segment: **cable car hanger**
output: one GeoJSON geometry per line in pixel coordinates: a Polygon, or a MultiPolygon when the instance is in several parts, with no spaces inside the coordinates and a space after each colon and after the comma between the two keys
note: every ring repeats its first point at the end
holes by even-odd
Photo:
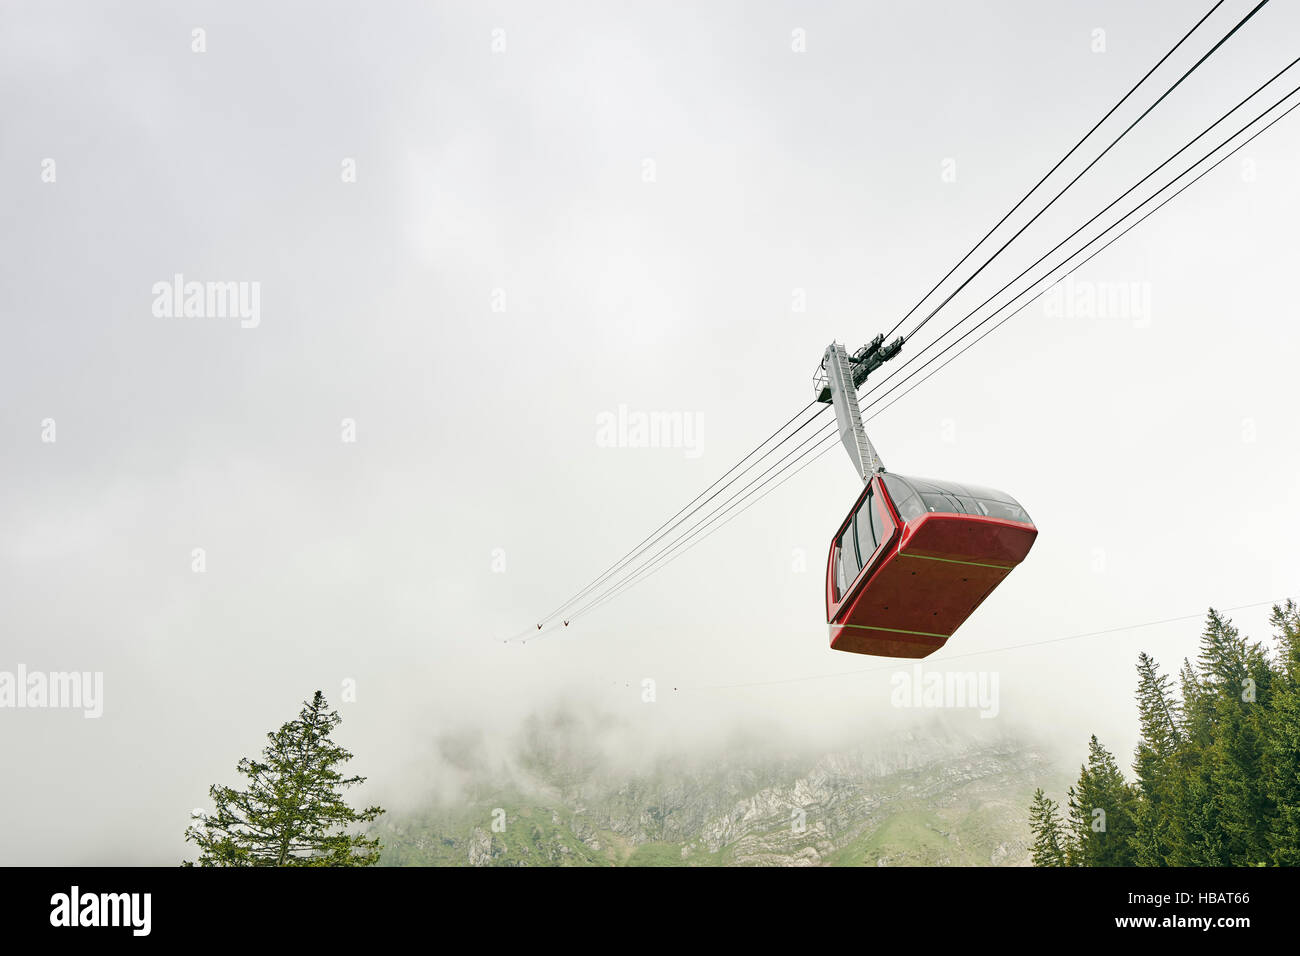
{"type": "Polygon", "coordinates": [[[885,470],[883,464],[865,431],[858,400],[857,391],[872,372],[901,352],[905,339],[900,336],[885,347],[883,332],[850,357],[843,346],[833,341],[827,348],[814,378],[814,389],[817,402],[831,404],[835,411],[838,432],[857,472],[864,482],[869,482],[871,475],[885,470]]]}

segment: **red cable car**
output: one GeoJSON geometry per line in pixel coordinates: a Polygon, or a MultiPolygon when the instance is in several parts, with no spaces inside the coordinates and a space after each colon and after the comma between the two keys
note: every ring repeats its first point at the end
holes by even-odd
{"type": "Polygon", "coordinates": [[[864,428],[856,392],[871,371],[898,354],[906,340],[900,337],[886,346],[881,334],[853,355],[832,341],[813,379],[816,400],[834,406],[840,438],[865,488],[832,540],[826,576],[826,609],[831,649],[885,657],[924,658],[939,649],[1029,551],[1038,533],[1025,510],[1007,494],[987,489],[887,473],[864,428]]]}
{"type": "Polygon", "coordinates": [[[888,657],[922,658],[938,650],[1017,564],[1026,557],[1038,533],[1024,509],[1005,493],[958,484],[879,473],[873,475],[831,543],[826,580],[826,608],[832,649],[888,657]]]}

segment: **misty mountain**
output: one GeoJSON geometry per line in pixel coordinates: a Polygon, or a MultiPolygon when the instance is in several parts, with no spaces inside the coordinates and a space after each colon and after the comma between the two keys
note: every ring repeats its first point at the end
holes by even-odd
{"type": "Polygon", "coordinates": [[[1064,777],[1043,749],[1027,739],[938,723],[896,734],[887,745],[850,743],[827,751],[771,742],[760,734],[742,733],[704,752],[661,752],[638,762],[609,743],[614,734],[596,715],[583,719],[568,710],[533,717],[493,761],[486,741],[474,733],[445,735],[438,741],[446,772],[459,775],[459,794],[433,799],[427,807],[390,814],[376,830],[384,842],[383,865],[1026,865],[1029,861],[1028,800],[1035,787],[1064,777]]]}

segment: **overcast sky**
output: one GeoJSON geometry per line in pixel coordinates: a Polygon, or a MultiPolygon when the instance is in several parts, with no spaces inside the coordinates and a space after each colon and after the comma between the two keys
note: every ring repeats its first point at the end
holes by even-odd
{"type": "MultiPolygon", "coordinates": [[[[829,651],[823,605],[824,554],[861,485],[838,448],[642,586],[541,642],[503,643],[625,553],[811,398],[810,375],[832,338],[855,348],[892,325],[1209,7],[1211,2],[658,3],[225,3],[6,3],[0,11],[0,316],[0,670],[103,672],[103,713],[0,709],[0,863],[176,862],[189,812],[318,687],[343,711],[342,739],[386,805],[418,803],[438,781],[429,741],[445,727],[479,723],[505,729],[530,709],[566,702],[598,707],[679,744],[739,725],[768,727],[815,747],[934,716],[890,710],[892,662],[829,651]],[[257,318],[159,316],[156,282],[258,283],[257,318]],[[620,409],[680,415],[696,429],[687,448],[606,447],[597,424],[620,409]],[[658,701],[642,703],[643,679],[657,680],[658,701]]],[[[1074,275],[1090,289],[1139,289],[1140,314],[1110,316],[1032,306],[868,425],[890,470],[1002,488],[1021,501],[1041,530],[1032,553],[926,667],[998,673],[1004,726],[1031,729],[1080,760],[1094,730],[1128,764],[1135,734],[1133,659],[1144,648],[1171,670],[1196,648],[1197,620],[1012,651],[999,648],[1296,595],[1300,428],[1296,421],[1298,110],[1074,275]]],[[[1294,57],[1300,9],[1271,2],[913,341],[902,362],[1294,57]]],[[[1089,160],[1253,5],[1229,0],[1082,151],[1089,160]]],[[[1299,83],[1297,68],[1173,171],[1299,83]]],[[[1233,615],[1251,635],[1265,636],[1263,607],[1233,615]]]]}

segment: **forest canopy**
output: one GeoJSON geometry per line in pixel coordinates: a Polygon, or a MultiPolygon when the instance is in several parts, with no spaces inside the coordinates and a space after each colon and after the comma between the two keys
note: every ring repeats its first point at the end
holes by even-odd
{"type": "Polygon", "coordinates": [[[1067,790],[1063,806],[1038,789],[1030,806],[1035,866],[1219,866],[1294,865],[1300,862],[1300,612],[1291,600],[1273,607],[1270,618],[1274,641],[1271,648],[1243,637],[1232,623],[1213,609],[1208,612],[1196,661],[1184,660],[1175,683],[1147,653],[1138,654],[1136,700],[1141,735],[1132,758],[1133,781],[1127,781],[1114,756],[1092,735],[1077,782],[1067,790]]]}

